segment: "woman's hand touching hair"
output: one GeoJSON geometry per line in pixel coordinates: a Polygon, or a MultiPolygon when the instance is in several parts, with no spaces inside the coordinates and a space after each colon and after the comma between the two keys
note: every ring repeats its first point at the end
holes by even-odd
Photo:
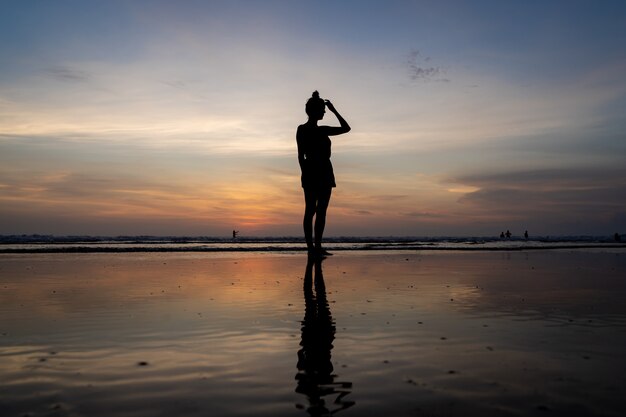
{"type": "Polygon", "coordinates": [[[324,100],[324,102],[329,111],[336,113],[337,112],[333,104],[329,101],[331,100],[324,100]]]}

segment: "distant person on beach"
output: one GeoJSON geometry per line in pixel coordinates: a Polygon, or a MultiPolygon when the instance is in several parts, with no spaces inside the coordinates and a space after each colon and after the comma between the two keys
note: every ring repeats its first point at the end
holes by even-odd
{"type": "Polygon", "coordinates": [[[331,141],[329,136],[335,136],[349,132],[351,128],[334,107],[330,101],[321,99],[318,92],[314,91],[311,98],[306,103],[305,110],[308,116],[308,121],[298,127],[296,136],[298,151],[298,159],[301,170],[301,182],[305,197],[305,210],[303,222],[303,228],[309,256],[316,257],[330,256],[331,254],[322,248],[322,239],[325,226],[326,214],[330,199],[332,188],[336,187],[333,169],[330,159],[331,155],[331,141]],[[340,127],[318,126],[318,121],[324,117],[326,108],[334,114],[340,123],[340,127]],[[315,215],[315,235],[313,240],[313,219],[315,215]]]}
{"type": "Polygon", "coordinates": [[[529,237],[528,231],[526,230],[524,234],[525,239],[527,240],[529,237]]]}
{"type": "Polygon", "coordinates": [[[501,232],[500,237],[502,239],[506,238],[505,237],[504,232],[501,232]]]}
{"type": "Polygon", "coordinates": [[[505,235],[507,239],[510,239],[512,234],[511,233],[509,230],[507,230],[505,235]]]}
{"type": "Polygon", "coordinates": [[[235,239],[236,239],[237,235],[238,235],[239,231],[233,230],[232,233],[232,238],[235,239]]]}

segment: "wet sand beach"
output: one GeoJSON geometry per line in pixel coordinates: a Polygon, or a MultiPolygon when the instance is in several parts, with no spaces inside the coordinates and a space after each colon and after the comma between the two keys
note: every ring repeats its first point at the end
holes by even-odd
{"type": "Polygon", "coordinates": [[[618,248],[500,252],[420,251],[342,251],[318,264],[308,263],[304,253],[182,253],[64,253],[0,254],[0,416],[297,416],[338,414],[348,416],[623,416],[626,412],[626,250],[618,248]]]}

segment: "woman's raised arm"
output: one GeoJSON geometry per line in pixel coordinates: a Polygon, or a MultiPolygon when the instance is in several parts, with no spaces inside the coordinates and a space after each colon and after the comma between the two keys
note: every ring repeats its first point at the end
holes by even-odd
{"type": "Polygon", "coordinates": [[[337,118],[340,124],[340,127],[321,126],[325,134],[329,136],[338,135],[349,132],[351,128],[345,120],[338,112],[333,105],[329,100],[325,100],[325,104],[329,111],[331,111],[337,118]]]}

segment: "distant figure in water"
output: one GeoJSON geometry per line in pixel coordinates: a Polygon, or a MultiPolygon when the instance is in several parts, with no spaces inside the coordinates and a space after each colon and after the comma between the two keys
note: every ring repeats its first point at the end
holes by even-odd
{"type": "Polygon", "coordinates": [[[524,234],[525,239],[527,240],[529,237],[527,229],[524,234]]]}
{"type": "Polygon", "coordinates": [[[504,232],[501,232],[500,237],[502,239],[506,238],[505,237],[504,232]]]}
{"type": "Polygon", "coordinates": [[[298,127],[296,136],[298,149],[298,159],[301,170],[301,185],[304,190],[305,202],[305,210],[303,222],[303,228],[309,256],[314,257],[330,256],[331,254],[322,248],[322,240],[326,219],[326,214],[330,199],[332,188],[336,187],[333,169],[330,159],[331,155],[331,141],[329,136],[335,136],[349,132],[351,128],[334,107],[330,101],[321,99],[318,92],[314,91],[311,98],[306,103],[305,110],[308,116],[308,121],[298,127]],[[334,114],[340,123],[340,127],[318,126],[318,122],[324,117],[326,108],[334,114]],[[313,219],[315,215],[315,235],[313,240],[313,219]]]}
{"type": "Polygon", "coordinates": [[[511,233],[509,230],[507,230],[505,235],[507,239],[510,239],[512,234],[511,233]]]}
{"type": "Polygon", "coordinates": [[[232,233],[232,238],[235,239],[236,239],[237,235],[238,235],[239,231],[233,230],[232,233]]]}

